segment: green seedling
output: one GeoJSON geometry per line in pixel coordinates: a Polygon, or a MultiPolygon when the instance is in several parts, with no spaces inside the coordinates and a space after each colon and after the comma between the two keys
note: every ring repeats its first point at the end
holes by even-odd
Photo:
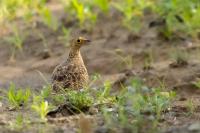
{"type": "Polygon", "coordinates": [[[76,111],[80,111],[88,108],[93,104],[93,100],[94,101],[92,96],[90,96],[90,94],[86,91],[80,91],[82,92],[74,91],[68,91],[66,94],[67,102],[71,105],[76,109],[78,110],[76,111]]]}
{"type": "Polygon", "coordinates": [[[194,0],[195,1],[181,0],[160,0],[156,2],[155,1],[154,11],[160,15],[165,21],[166,23],[161,32],[168,38],[172,38],[173,33],[179,33],[189,35],[196,36],[199,31],[200,24],[198,23],[200,19],[199,14],[200,10],[200,6],[196,6],[194,5],[199,5],[198,1],[194,0]]]}
{"type": "Polygon", "coordinates": [[[43,86],[42,91],[41,89],[40,96],[44,99],[46,99],[50,97],[51,95],[52,89],[50,85],[45,85],[47,86],[43,86]]]}
{"type": "Polygon", "coordinates": [[[67,99],[65,95],[61,94],[57,94],[55,95],[54,95],[51,97],[54,105],[61,105],[66,103],[67,99]]]}
{"type": "Polygon", "coordinates": [[[133,58],[130,54],[125,54],[125,52],[124,51],[120,49],[116,49],[113,53],[113,51],[110,52],[115,55],[119,58],[122,63],[122,65],[125,65],[126,67],[126,69],[132,69],[134,63],[133,58]]]}
{"type": "Polygon", "coordinates": [[[79,25],[82,27],[87,20],[89,20],[88,23],[89,21],[91,25],[92,23],[92,25],[96,23],[97,17],[96,13],[92,11],[91,7],[90,6],[86,1],[84,4],[83,0],[81,3],[79,0],[71,0],[70,2],[69,9],[71,9],[73,15],[77,15],[76,16],[79,21],[79,25]]]}
{"type": "MultiPolygon", "coordinates": [[[[69,42],[69,37],[71,33],[71,29],[69,29],[63,26],[62,28],[62,32],[63,34],[58,38],[64,42],[69,42]]],[[[66,47],[69,47],[69,44],[64,43],[65,48],[66,47]]]]}
{"type": "Polygon", "coordinates": [[[141,19],[143,16],[143,10],[147,7],[149,7],[153,5],[151,1],[141,0],[140,1],[136,0],[124,0],[123,2],[119,1],[121,2],[113,2],[112,4],[114,7],[115,8],[123,14],[124,18],[123,17],[123,22],[124,26],[128,28],[130,31],[138,33],[140,30],[142,26],[141,23],[141,19]]]}
{"type": "Polygon", "coordinates": [[[91,75],[91,79],[89,84],[88,87],[92,87],[94,85],[95,81],[99,80],[101,77],[101,75],[97,73],[93,73],[95,74],[91,75]]]}
{"type": "Polygon", "coordinates": [[[21,51],[23,50],[23,44],[25,37],[26,36],[22,36],[19,32],[19,30],[15,27],[17,26],[13,26],[12,30],[13,28],[13,36],[6,38],[6,39],[10,44],[14,46],[14,48],[15,48],[21,51]]]}
{"type": "Polygon", "coordinates": [[[18,17],[22,17],[26,20],[31,18],[34,12],[38,12],[38,11],[40,7],[44,7],[44,6],[46,2],[46,0],[27,1],[28,0],[10,0],[8,1],[0,1],[0,22],[2,22],[11,21],[18,17]]]}
{"type": "Polygon", "coordinates": [[[142,67],[146,70],[151,69],[153,62],[153,58],[152,51],[149,51],[145,53],[145,55],[144,59],[145,57],[144,62],[144,67],[142,67]]]}
{"type": "Polygon", "coordinates": [[[150,131],[149,132],[156,130],[158,127],[158,121],[161,117],[162,112],[167,109],[170,108],[170,103],[174,98],[176,93],[172,92],[164,92],[159,88],[150,88],[146,87],[140,79],[136,78],[131,81],[130,86],[124,87],[121,92],[117,96],[117,100],[112,108],[104,106],[103,110],[105,119],[108,126],[118,127],[121,129],[127,128],[132,132],[141,132],[141,129],[142,131],[144,125],[148,124],[152,124],[151,127],[152,127],[150,131]]]}
{"type": "Polygon", "coordinates": [[[188,115],[192,115],[197,107],[195,105],[193,101],[193,99],[189,99],[188,101],[187,99],[186,106],[188,110],[188,115]]]}
{"type": "Polygon", "coordinates": [[[112,86],[110,81],[105,81],[102,88],[99,89],[94,91],[95,92],[91,92],[93,90],[90,90],[90,91],[92,94],[94,97],[94,105],[96,106],[100,106],[109,105],[109,104],[111,105],[115,103],[116,101],[116,96],[112,95],[111,94],[111,88],[112,86]]]}
{"type": "Polygon", "coordinates": [[[193,83],[199,90],[200,88],[200,81],[197,81],[193,83]]]}
{"type": "Polygon", "coordinates": [[[187,52],[182,50],[180,50],[176,49],[171,52],[171,57],[174,61],[176,64],[176,65],[180,65],[180,66],[188,64],[188,60],[189,56],[187,52]]]}
{"type": "Polygon", "coordinates": [[[41,16],[44,23],[45,24],[51,29],[55,31],[58,29],[58,24],[57,20],[53,15],[51,11],[48,9],[50,8],[44,7],[40,9],[39,12],[40,17],[41,16]]]}
{"type": "Polygon", "coordinates": [[[15,121],[14,122],[10,122],[10,123],[9,127],[13,130],[15,130],[19,131],[23,130],[23,129],[26,125],[24,124],[27,124],[27,120],[26,122],[21,114],[19,115],[17,115],[15,121]]]}
{"type": "Polygon", "coordinates": [[[109,0],[94,0],[96,1],[92,1],[94,2],[94,6],[96,6],[100,8],[100,10],[104,12],[104,13],[108,13],[110,7],[109,2],[109,0]]]}
{"type": "Polygon", "coordinates": [[[50,111],[50,107],[48,101],[43,100],[40,96],[34,96],[33,99],[33,104],[31,106],[32,109],[39,115],[41,120],[45,122],[47,120],[46,117],[47,113],[50,111]]]}
{"type": "Polygon", "coordinates": [[[12,83],[11,82],[9,89],[9,90],[7,94],[9,103],[16,108],[17,108],[19,107],[27,104],[31,93],[29,88],[28,88],[25,90],[20,89],[16,89],[15,85],[12,83]]]}
{"type": "Polygon", "coordinates": [[[72,6],[73,6],[76,12],[77,16],[77,18],[78,18],[81,25],[82,25],[85,20],[84,7],[84,6],[81,2],[80,4],[78,0],[72,0],[71,3],[72,1],[72,6]]]}

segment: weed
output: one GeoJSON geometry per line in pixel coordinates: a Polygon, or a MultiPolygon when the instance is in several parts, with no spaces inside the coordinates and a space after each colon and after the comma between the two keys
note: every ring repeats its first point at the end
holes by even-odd
{"type": "Polygon", "coordinates": [[[73,106],[73,107],[79,111],[84,110],[88,108],[92,105],[94,100],[93,99],[87,91],[79,91],[81,92],[73,91],[68,91],[66,94],[67,102],[69,102],[69,104],[73,106]]]}
{"type": "Polygon", "coordinates": [[[186,107],[188,110],[188,115],[192,115],[194,112],[196,108],[195,103],[194,105],[193,99],[189,99],[189,101],[188,99],[186,103],[186,107]]]}
{"type": "Polygon", "coordinates": [[[117,102],[115,102],[113,109],[109,111],[109,107],[104,107],[103,110],[105,119],[108,125],[109,126],[120,127],[120,129],[128,128],[131,132],[140,132],[144,127],[142,126],[146,125],[150,125],[152,126],[151,130],[156,130],[158,121],[161,117],[162,111],[166,110],[169,106],[170,101],[174,98],[175,94],[174,92],[163,92],[158,88],[149,88],[143,85],[142,81],[138,79],[133,79],[130,86],[125,87],[122,91],[117,97],[117,102]]]}
{"type": "Polygon", "coordinates": [[[18,89],[17,91],[14,83],[11,83],[9,89],[9,90],[7,94],[8,96],[8,100],[10,104],[16,108],[17,108],[23,105],[26,105],[29,99],[31,93],[29,88],[27,88],[26,90],[18,89]]]}
{"type": "Polygon", "coordinates": [[[25,36],[23,36],[19,33],[19,29],[15,28],[17,27],[15,26],[12,27],[13,32],[13,36],[6,38],[6,39],[10,44],[14,46],[14,48],[19,49],[21,52],[23,49],[23,43],[25,36]]]}
{"type": "Polygon", "coordinates": [[[147,70],[152,68],[153,58],[152,51],[149,51],[145,53],[145,55],[144,59],[145,57],[144,61],[144,65],[143,69],[147,70]]]}
{"type": "Polygon", "coordinates": [[[51,93],[52,89],[50,85],[45,85],[47,86],[43,86],[42,91],[41,89],[40,96],[44,99],[46,99],[50,97],[51,95],[51,93]]]}
{"type": "Polygon", "coordinates": [[[200,88],[200,81],[197,81],[193,83],[199,90],[200,88]]]}
{"type": "Polygon", "coordinates": [[[103,88],[97,91],[95,95],[96,97],[96,99],[95,104],[99,105],[114,104],[116,101],[116,96],[112,96],[111,93],[111,83],[109,81],[105,81],[107,82],[104,82],[104,84],[103,88]]]}
{"type": "MultiPolygon", "coordinates": [[[[64,41],[65,42],[69,42],[69,38],[71,31],[72,30],[65,28],[63,25],[62,30],[63,35],[59,37],[59,39],[64,41]]],[[[64,43],[64,46],[69,47],[69,44],[64,43]]]]}
{"type": "Polygon", "coordinates": [[[187,52],[182,50],[176,49],[171,52],[171,57],[174,61],[175,63],[171,65],[174,66],[183,66],[188,64],[188,57],[189,57],[187,52]]]}
{"type": "Polygon", "coordinates": [[[90,4],[89,6],[87,2],[87,5],[85,1],[85,3],[83,2],[78,1],[80,0],[71,0],[68,9],[71,9],[71,14],[75,15],[79,21],[79,25],[82,27],[87,20],[89,20],[89,23],[92,24],[92,25],[96,23],[97,17],[96,13],[92,11],[91,6],[90,8],[90,4]]]}
{"type": "Polygon", "coordinates": [[[124,18],[123,17],[123,22],[124,26],[128,28],[130,31],[135,32],[139,32],[142,26],[141,23],[141,19],[143,16],[143,10],[147,7],[151,5],[152,3],[151,1],[141,0],[140,1],[136,0],[125,0],[122,2],[113,2],[112,5],[123,14],[124,18]]]}
{"type": "Polygon", "coordinates": [[[41,16],[44,23],[45,24],[51,29],[55,31],[56,31],[58,27],[58,23],[56,19],[53,15],[49,9],[50,8],[44,7],[40,9],[39,12],[40,16],[41,16]]]}
{"type": "Polygon", "coordinates": [[[10,122],[10,123],[9,127],[13,130],[15,130],[19,131],[23,130],[24,127],[28,124],[28,120],[25,120],[22,114],[18,114],[20,115],[17,115],[15,121],[14,122],[10,122]]]}
{"type": "Polygon", "coordinates": [[[155,12],[159,14],[163,19],[165,19],[166,24],[163,29],[162,31],[167,38],[171,38],[173,34],[174,33],[178,32],[181,33],[185,33],[188,35],[196,36],[199,31],[200,30],[198,30],[200,26],[198,22],[199,22],[200,17],[199,16],[200,9],[199,2],[195,0],[194,1],[182,0],[158,0],[155,4],[154,8],[155,12]]]}
{"type": "Polygon", "coordinates": [[[54,95],[51,97],[54,105],[61,105],[65,103],[66,103],[67,100],[66,99],[65,95],[59,94],[55,94],[57,95],[54,95]]]}
{"type": "Polygon", "coordinates": [[[130,54],[126,54],[123,50],[119,49],[117,49],[113,52],[112,50],[111,53],[115,55],[119,58],[122,63],[123,66],[124,64],[126,69],[131,69],[132,68],[134,63],[133,58],[130,54]]]}
{"type": "Polygon", "coordinates": [[[46,121],[47,120],[46,117],[47,113],[50,111],[50,107],[48,103],[48,101],[44,101],[40,96],[34,96],[33,99],[33,105],[32,103],[31,108],[39,114],[40,118],[42,121],[46,121]]]}
{"type": "Polygon", "coordinates": [[[110,7],[109,0],[95,0],[94,2],[93,0],[93,5],[96,6],[98,6],[102,12],[103,11],[104,13],[108,13],[110,7]]]}

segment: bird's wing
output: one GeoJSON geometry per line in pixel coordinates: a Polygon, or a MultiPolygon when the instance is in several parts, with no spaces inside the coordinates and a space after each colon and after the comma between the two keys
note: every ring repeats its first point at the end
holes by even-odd
{"type": "Polygon", "coordinates": [[[78,74],[77,71],[76,65],[72,64],[62,64],[58,66],[57,66],[54,71],[52,75],[52,79],[54,83],[55,82],[61,86],[65,88],[72,86],[72,83],[75,82],[77,77],[76,74],[78,74]]]}

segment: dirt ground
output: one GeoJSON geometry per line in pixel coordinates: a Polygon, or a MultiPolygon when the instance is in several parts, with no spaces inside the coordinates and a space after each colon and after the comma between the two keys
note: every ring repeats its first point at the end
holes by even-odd
{"type": "MultiPolygon", "coordinates": [[[[149,24],[150,22],[155,21],[155,17],[149,15],[145,16],[143,21],[144,25],[140,33],[134,34],[124,28],[120,22],[121,18],[120,15],[112,14],[108,17],[101,17],[92,31],[77,28],[77,24],[67,19],[67,16],[62,14],[62,11],[57,10],[55,12],[59,17],[62,23],[68,28],[69,27],[73,29],[70,38],[77,36],[85,36],[91,39],[92,41],[91,45],[82,48],[81,52],[90,75],[98,73],[102,76],[101,80],[110,80],[114,82],[124,75],[129,70],[133,71],[135,75],[140,77],[145,80],[146,84],[150,86],[154,86],[159,85],[161,80],[164,83],[167,89],[176,91],[177,95],[176,99],[173,103],[170,111],[163,114],[163,120],[160,122],[161,132],[168,133],[173,133],[200,132],[200,123],[198,122],[200,118],[200,89],[197,88],[192,84],[200,78],[200,45],[199,40],[195,40],[185,37],[175,37],[171,40],[168,40],[161,37],[159,33],[159,25],[150,29],[149,24]],[[182,50],[188,52],[188,64],[174,67],[171,64],[175,62],[171,56],[175,49],[182,50]],[[145,60],[149,54],[152,56],[151,69],[144,69],[145,60]],[[189,114],[187,103],[189,99],[192,99],[195,109],[193,113],[189,114]],[[128,64],[124,63],[120,57],[115,53],[120,52],[121,55],[132,60],[128,64]]],[[[24,41],[23,52],[17,51],[15,60],[10,60],[11,52],[10,53],[11,46],[4,40],[0,38],[0,88],[8,88],[9,82],[14,82],[17,86],[22,87],[30,86],[35,91],[39,91],[46,82],[39,72],[49,81],[52,72],[56,65],[62,62],[67,58],[69,49],[66,45],[68,43],[60,39],[61,34],[61,28],[56,32],[49,29],[39,22],[37,24],[35,28],[27,27],[23,27],[23,23],[18,20],[15,21],[19,21],[18,25],[23,29],[23,33],[29,33],[24,41]],[[37,31],[43,33],[46,40],[47,47],[43,46],[43,41],[40,36],[38,36],[37,31]]],[[[64,133],[75,132],[77,131],[73,128],[78,126],[76,116],[70,116],[69,118],[61,120],[57,123],[53,121],[46,124],[34,123],[26,130],[23,132],[49,132],[64,133]],[[72,121],[75,123],[68,123],[72,121]]],[[[7,106],[3,104],[0,108],[0,132],[16,132],[6,128],[6,122],[12,121],[18,112],[14,111],[8,111],[7,106]]],[[[29,112],[24,111],[23,116],[30,115],[29,112]]],[[[90,120],[94,119],[90,116],[88,116],[90,120]]],[[[4,36],[9,36],[9,34],[4,36]]]]}

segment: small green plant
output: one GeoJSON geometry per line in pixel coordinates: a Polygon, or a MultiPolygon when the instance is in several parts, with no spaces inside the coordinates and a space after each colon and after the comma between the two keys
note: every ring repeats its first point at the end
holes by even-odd
{"type": "Polygon", "coordinates": [[[13,47],[21,51],[23,50],[23,44],[25,36],[23,36],[19,33],[19,29],[16,28],[16,26],[13,26],[12,30],[13,28],[13,36],[6,38],[6,42],[7,40],[11,45],[15,46],[13,47]]]}
{"type": "Polygon", "coordinates": [[[93,101],[92,95],[91,97],[90,94],[85,90],[83,91],[70,91],[66,92],[66,94],[67,102],[71,105],[76,109],[79,111],[89,108],[93,103],[94,99],[93,101]]]}
{"type": "Polygon", "coordinates": [[[190,35],[194,37],[198,35],[200,24],[198,23],[200,20],[199,14],[200,10],[199,1],[197,0],[190,0],[192,1],[184,0],[157,0],[159,1],[155,2],[154,11],[158,14],[159,14],[161,18],[165,19],[165,21],[166,23],[161,32],[165,35],[164,36],[170,39],[174,33],[184,34],[183,33],[190,35]]]}
{"type": "Polygon", "coordinates": [[[130,86],[124,87],[120,94],[117,95],[117,100],[112,108],[104,106],[103,108],[103,112],[106,122],[109,126],[119,127],[121,129],[129,128],[129,131],[134,132],[139,132],[143,131],[144,127],[144,125],[147,125],[153,127],[148,131],[151,132],[156,130],[158,126],[157,125],[163,111],[168,109],[169,107],[170,109],[170,104],[171,100],[175,97],[175,93],[173,92],[164,92],[159,88],[150,88],[146,87],[140,79],[136,78],[131,81],[130,86]]]}
{"type": "Polygon", "coordinates": [[[8,98],[8,100],[11,105],[17,108],[23,105],[26,105],[27,104],[31,93],[29,88],[24,89],[26,90],[20,89],[16,89],[15,84],[13,83],[11,83],[9,89],[8,94],[7,92],[8,98]]]}
{"type": "Polygon", "coordinates": [[[109,81],[105,81],[104,84],[103,88],[98,91],[97,94],[95,94],[97,98],[96,99],[95,104],[99,105],[103,104],[101,105],[108,104],[114,104],[116,101],[116,96],[112,95],[111,94],[111,82],[109,81]]]}
{"type": "MultiPolygon", "coordinates": [[[[69,38],[71,31],[71,30],[63,26],[62,28],[62,32],[63,34],[58,38],[64,42],[69,42],[69,38]]],[[[69,47],[69,44],[64,43],[64,46],[69,47]]]]}
{"type": "Polygon", "coordinates": [[[47,120],[46,117],[47,113],[50,111],[50,107],[48,103],[48,101],[42,100],[44,99],[40,96],[34,96],[33,99],[33,104],[31,106],[32,109],[39,114],[40,118],[42,121],[46,121],[47,120]]]}
{"type": "Polygon", "coordinates": [[[200,81],[197,81],[193,83],[199,90],[200,88],[200,81]]]}
{"type": "Polygon", "coordinates": [[[142,67],[146,70],[150,69],[152,66],[153,61],[153,57],[152,53],[153,55],[152,51],[149,51],[145,53],[145,55],[144,59],[145,57],[144,62],[144,67],[142,67]]]}
{"type": "Polygon", "coordinates": [[[56,31],[58,27],[58,23],[57,20],[53,15],[49,8],[48,8],[44,6],[44,7],[39,10],[39,15],[41,16],[43,23],[49,27],[51,29],[55,31],[56,31]]]}
{"type": "Polygon", "coordinates": [[[188,110],[188,115],[192,115],[194,112],[196,108],[195,103],[194,105],[193,99],[189,99],[188,101],[187,99],[186,106],[188,110]]]}
{"type": "Polygon", "coordinates": [[[25,126],[27,125],[28,121],[27,119],[26,121],[22,114],[18,114],[20,115],[17,115],[15,121],[11,122],[10,123],[9,127],[13,130],[22,131],[25,126]]]}
{"type": "Polygon", "coordinates": [[[89,3],[77,0],[71,0],[69,5],[67,6],[70,6],[66,9],[70,9],[71,13],[72,14],[76,16],[79,21],[79,25],[82,27],[86,21],[93,25],[94,24],[96,23],[97,17],[96,13],[92,11],[92,8],[90,4],[89,3]],[[90,21],[87,21],[88,20],[90,21]]]}
{"type": "Polygon", "coordinates": [[[119,49],[117,49],[113,52],[112,50],[111,53],[115,55],[116,55],[117,58],[121,61],[121,65],[123,66],[121,66],[124,70],[124,66],[125,64],[125,68],[128,69],[132,69],[134,62],[133,58],[130,54],[126,54],[123,50],[119,49]]]}
{"type": "Polygon", "coordinates": [[[60,105],[65,104],[67,100],[65,99],[67,99],[64,94],[57,94],[55,95],[54,95],[50,98],[52,98],[53,105],[60,105]]]}
{"type": "Polygon", "coordinates": [[[171,52],[171,57],[174,61],[175,65],[182,66],[183,65],[187,65],[188,64],[188,60],[189,56],[187,52],[182,50],[176,49],[171,52]]]}
{"type": "Polygon", "coordinates": [[[99,7],[101,11],[104,11],[102,12],[106,14],[107,13],[108,13],[110,7],[109,0],[93,0],[95,1],[91,1],[93,6],[95,6],[99,7]]]}
{"type": "Polygon", "coordinates": [[[50,97],[51,95],[51,93],[52,89],[50,85],[45,85],[44,87],[43,85],[42,91],[41,89],[40,96],[44,99],[46,99],[50,97]]]}
{"type": "Polygon", "coordinates": [[[117,2],[113,2],[112,4],[114,7],[115,8],[120,11],[123,15],[124,16],[123,21],[124,26],[128,28],[131,31],[136,33],[139,32],[142,26],[141,24],[141,20],[143,16],[143,10],[146,8],[151,6],[152,4],[152,2],[151,1],[141,0],[140,1],[136,0],[125,0],[122,2],[123,1],[117,2]]]}

